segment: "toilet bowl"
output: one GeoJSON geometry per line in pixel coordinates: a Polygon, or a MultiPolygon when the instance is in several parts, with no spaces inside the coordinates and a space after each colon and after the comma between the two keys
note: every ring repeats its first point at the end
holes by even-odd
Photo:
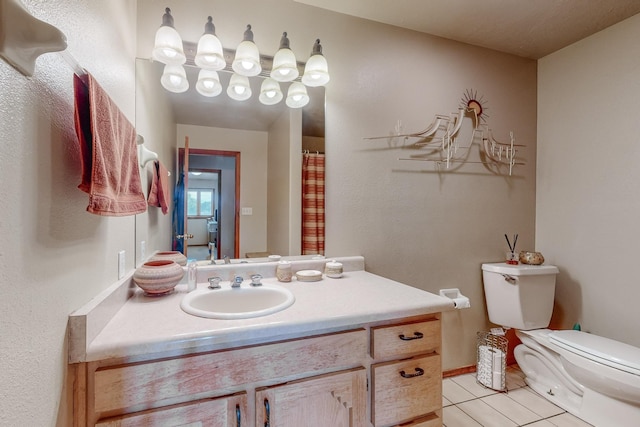
{"type": "Polygon", "coordinates": [[[490,321],[506,328],[516,328],[516,334],[522,343],[514,349],[515,357],[528,385],[535,391],[555,404],[596,427],[635,427],[640,425],[640,348],[581,331],[554,331],[547,329],[551,316],[555,286],[555,277],[558,272],[557,266],[510,265],[503,263],[482,265],[484,287],[490,321]]]}

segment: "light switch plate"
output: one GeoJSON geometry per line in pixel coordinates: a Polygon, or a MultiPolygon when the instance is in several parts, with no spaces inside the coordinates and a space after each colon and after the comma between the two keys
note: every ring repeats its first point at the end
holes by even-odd
{"type": "Polygon", "coordinates": [[[252,215],[252,208],[250,207],[242,207],[241,210],[241,214],[244,215],[252,215]]]}
{"type": "Polygon", "coordinates": [[[146,260],[146,240],[145,242],[144,240],[140,242],[140,259],[142,260],[141,263],[144,263],[146,260]]]}
{"type": "Polygon", "coordinates": [[[124,276],[125,270],[125,250],[121,250],[118,254],[118,279],[120,279],[124,276]]]}

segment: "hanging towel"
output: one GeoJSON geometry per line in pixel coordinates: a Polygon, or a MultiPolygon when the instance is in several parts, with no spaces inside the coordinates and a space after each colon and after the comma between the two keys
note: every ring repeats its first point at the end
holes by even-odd
{"type": "Polygon", "coordinates": [[[119,216],[134,215],[146,211],[146,203],[139,175],[135,129],[113,101],[92,76],[88,73],[80,77],[74,74],[75,112],[75,126],[81,149],[82,167],[82,180],[78,188],[89,194],[89,204],[86,211],[94,214],[108,216],[119,216]]]}
{"type": "Polygon", "coordinates": [[[168,171],[161,162],[156,160],[154,163],[154,170],[151,187],[147,201],[149,206],[160,207],[165,216],[168,212],[169,189],[168,186],[168,171]]]}

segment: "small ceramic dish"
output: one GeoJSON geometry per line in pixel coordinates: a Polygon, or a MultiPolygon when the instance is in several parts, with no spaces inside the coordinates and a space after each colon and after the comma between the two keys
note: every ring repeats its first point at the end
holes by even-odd
{"type": "Polygon", "coordinates": [[[321,272],[317,270],[300,270],[295,274],[298,281],[307,282],[313,282],[318,281],[322,279],[322,272],[321,272]]]}

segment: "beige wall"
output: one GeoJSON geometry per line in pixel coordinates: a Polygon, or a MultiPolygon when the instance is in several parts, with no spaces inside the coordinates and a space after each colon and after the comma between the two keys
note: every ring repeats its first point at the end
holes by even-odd
{"type": "Polygon", "coordinates": [[[640,121],[637,117],[640,106],[640,47],[637,42],[640,37],[640,14],[539,61],[538,108],[538,153],[536,243],[547,259],[560,268],[557,284],[554,323],[565,328],[579,321],[586,330],[640,347],[640,336],[637,327],[640,322],[640,312],[632,306],[640,299],[640,289],[634,268],[637,264],[637,237],[640,232],[640,142],[640,121]]]}
{"type": "MultiPolygon", "coordinates": [[[[239,247],[240,255],[244,257],[245,252],[260,252],[266,250],[267,196],[267,146],[268,136],[267,132],[236,130],[188,125],[177,125],[177,140],[180,147],[184,146],[185,135],[189,137],[190,148],[236,151],[241,152],[240,201],[240,207],[251,207],[253,211],[252,215],[240,215],[240,238],[239,247]]],[[[228,232],[233,230],[233,225],[223,218],[222,229],[225,238],[229,238],[228,232]]],[[[223,252],[222,256],[227,255],[234,256],[223,252]]]]}
{"type": "MultiPolygon", "coordinates": [[[[173,200],[174,185],[177,179],[175,171],[176,163],[176,122],[173,112],[166,96],[157,90],[158,72],[151,62],[138,59],[135,65],[136,78],[135,89],[135,122],[137,133],[144,138],[144,147],[158,154],[158,159],[172,174],[168,177],[170,196],[169,200],[173,200]],[[154,108],[145,108],[150,105],[154,108]]],[[[170,250],[172,245],[172,201],[166,215],[157,207],[150,207],[147,212],[136,216],[135,225],[135,234],[136,266],[140,265],[157,250],[170,250]],[[145,250],[143,254],[141,242],[145,242],[145,250]]],[[[148,162],[141,171],[141,178],[146,194],[150,188],[154,171],[153,162],[148,162]]]]}
{"type": "MultiPolygon", "coordinates": [[[[58,54],[45,54],[38,59],[34,76],[28,79],[0,59],[0,183],[0,199],[3,205],[0,225],[0,426],[68,426],[65,400],[69,390],[64,383],[67,356],[66,333],[68,315],[117,280],[118,251],[126,250],[126,271],[134,268],[135,217],[107,218],[87,213],[88,195],[77,189],[80,179],[80,154],[74,128],[72,70],[58,54]]],[[[135,121],[135,74],[134,70],[136,10],[134,2],[122,0],[104,2],[68,0],[48,1],[22,0],[26,7],[37,17],[55,25],[66,34],[70,52],[104,87],[131,122],[135,121]]]]}
{"type": "Polygon", "coordinates": [[[300,109],[292,109],[282,114],[269,130],[267,181],[267,249],[271,254],[288,255],[299,255],[301,251],[301,166],[302,162],[301,131],[302,114],[300,109]]]}

